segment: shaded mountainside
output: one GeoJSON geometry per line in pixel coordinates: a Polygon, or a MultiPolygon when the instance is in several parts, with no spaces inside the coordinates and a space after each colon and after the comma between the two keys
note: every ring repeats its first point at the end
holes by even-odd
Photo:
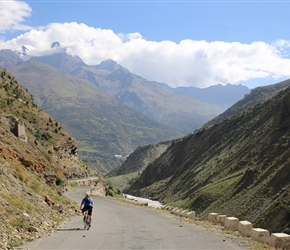
{"type": "Polygon", "coordinates": [[[168,142],[163,142],[155,144],[151,144],[143,147],[139,147],[131,154],[127,158],[123,164],[112,171],[105,176],[116,186],[122,190],[126,188],[135,181],[151,162],[152,162],[162,155],[166,150],[172,143],[172,141],[166,141],[168,142]]]}
{"type": "MultiPolygon", "coordinates": [[[[58,223],[64,217],[75,214],[75,206],[61,194],[69,179],[87,177],[91,172],[88,167],[78,160],[78,149],[76,140],[67,133],[60,123],[36,106],[30,93],[21,86],[7,71],[0,69],[0,182],[0,248],[4,249],[19,245],[26,241],[34,239],[45,233],[55,229],[58,223]]],[[[99,182],[105,193],[105,186],[103,177],[99,175],[99,182]]]]}
{"type": "Polygon", "coordinates": [[[290,201],[290,88],[281,91],[275,96],[250,108],[246,109],[219,123],[208,128],[201,129],[179,141],[174,142],[158,159],[148,165],[137,181],[124,191],[130,194],[158,199],[170,204],[196,211],[198,215],[205,218],[210,211],[237,217],[243,220],[251,221],[255,227],[267,228],[272,232],[279,232],[284,231],[289,233],[290,201]]]}
{"type": "Polygon", "coordinates": [[[101,90],[106,92],[117,101],[133,109],[154,121],[175,129],[183,134],[187,134],[200,127],[206,122],[225,110],[225,108],[220,106],[203,102],[188,96],[176,93],[168,85],[153,81],[149,81],[141,77],[131,73],[131,72],[115,62],[111,60],[104,61],[99,65],[90,66],[83,63],[79,57],[73,56],[63,53],[46,56],[38,57],[34,59],[50,65],[77,77],[89,81],[101,90]]]}
{"type": "Polygon", "coordinates": [[[37,104],[56,119],[62,123],[67,130],[78,140],[79,146],[79,152],[85,162],[92,167],[96,168],[104,174],[115,168],[118,164],[115,159],[115,155],[126,155],[130,153],[139,146],[175,138],[180,137],[180,133],[163,125],[151,120],[130,108],[117,102],[107,94],[97,88],[91,83],[63,72],[56,68],[32,59],[24,63],[9,70],[17,78],[20,83],[32,93],[37,104]]]}

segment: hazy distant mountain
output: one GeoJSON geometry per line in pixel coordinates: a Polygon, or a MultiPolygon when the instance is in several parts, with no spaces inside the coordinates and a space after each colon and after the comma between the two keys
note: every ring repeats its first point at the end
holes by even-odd
{"type": "Polygon", "coordinates": [[[178,93],[190,96],[193,98],[203,102],[208,103],[222,107],[226,109],[228,108],[241,99],[247,94],[251,91],[248,87],[240,85],[236,85],[228,84],[224,86],[220,84],[219,85],[211,86],[206,88],[186,87],[178,87],[173,90],[177,93],[178,93]]]}
{"type": "Polygon", "coordinates": [[[69,73],[73,71],[74,69],[79,67],[86,66],[86,64],[82,61],[80,57],[76,56],[72,56],[65,53],[58,53],[51,55],[47,56],[35,57],[32,59],[40,61],[44,63],[55,67],[65,72],[69,73]]]}
{"type": "MultiPolygon", "coordinates": [[[[96,159],[91,165],[97,165],[102,168],[100,161],[111,161],[106,167],[112,169],[117,166],[112,163],[115,159],[115,155],[125,155],[132,152],[137,146],[163,141],[181,136],[181,134],[174,130],[151,120],[141,114],[130,108],[117,102],[107,94],[88,81],[75,77],[47,64],[31,59],[15,67],[9,69],[19,82],[32,93],[37,104],[61,123],[79,142],[79,153],[83,156],[96,159]]],[[[99,169],[102,173],[106,173],[109,169],[99,169]]]]}
{"type": "Polygon", "coordinates": [[[1,50],[0,53],[0,67],[7,69],[20,64],[24,62],[20,57],[11,50],[7,50],[1,50]]]}
{"type": "Polygon", "coordinates": [[[122,66],[111,60],[107,60],[99,65],[91,66],[86,65],[77,57],[73,57],[64,53],[35,58],[37,60],[47,63],[64,71],[78,77],[89,81],[102,90],[106,92],[116,100],[121,103],[136,110],[146,116],[150,119],[176,129],[184,134],[189,133],[203,125],[206,122],[222,112],[225,109],[215,105],[200,101],[191,97],[175,93],[172,88],[164,84],[152,81],[148,81],[141,77],[133,74],[122,66]]]}
{"type": "Polygon", "coordinates": [[[227,119],[236,114],[246,109],[254,106],[261,102],[265,101],[274,96],[279,92],[284,89],[290,86],[290,80],[286,80],[275,84],[259,87],[252,89],[250,93],[246,95],[245,96],[245,97],[238,101],[228,109],[224,112],[213,119],[207,122],[203,127],[211,126],[211,125],[222,122],[223,120],[227,119]]]}

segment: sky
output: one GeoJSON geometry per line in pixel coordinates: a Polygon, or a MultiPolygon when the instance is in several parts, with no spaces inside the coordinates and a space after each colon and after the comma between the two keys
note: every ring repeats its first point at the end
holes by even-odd
{"type": "Polygon", "coordinates": [[[71,0],[50,0],[26,1],[0,0],[0,49],[11,49],[16,52],[23,46],[28,47],[28,56],[39,56],[64,51],[72,55],[79,56],[87,65],[96,65],[107,59],[112,59],[135,74],[150,80],[165,83],[172,87],[185,86],[192,86],[202,88],[218,84],[240,84],[253,88],[279,82],[290,78],[290,20],[289,16],[290,8],[290,1],[257,1],[253,0],[227,1],[199,1],[181,0],[177,1],[147,0],[132,1],[88,0],[75,1],[71,0]],[[60,43],[60,48],[51,48],[51,44],[56,41],[60,43]]]}

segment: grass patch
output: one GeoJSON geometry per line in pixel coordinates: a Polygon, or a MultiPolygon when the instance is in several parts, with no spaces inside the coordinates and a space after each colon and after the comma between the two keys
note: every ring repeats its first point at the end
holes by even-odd
{"type": "Polygon", "coordinates": [[[14,218],[10,221],[10,225],[14,227],[21,228],[26,228],[28,225],[27,221],[23,218],[14,218]]]}
{"type": "Polygon", "coordinates": [[[73,181],[69,183],[70,186],[74,188],[77,187],[78,187],[78,183],[75,181],[73,181]]]}
{"type": "Polygon", "coordinates": [[[14,211],[14,212],[20,210],[22,212],[30,212],[32,211],[32,207],[31,203],[27,200],[25,200],[20,197],[14,197],[16,196],[2,194],[2,197],[6,200],[9,205],[10,210],[7,209],[7,211],[10,211],[10,213],[14,211]]]}
{"type": "Polygon", "coordinates": [[[32,180],[32,181],[28,183],[28,187],[30,187],[34,192],[39,194],[41,189],[41,186],[39,182],[35,180],[32,180]]]}
{"type": "Polygon", "coordinates": [[[23,241],[19,239],[13,239],[9,241],[4,243],[5,246],[10,247],[18,247],[22,245],[23,243],[23,241]]]}
{"type": "Polygon", "coordinates": [[[107,181],[111,183],[116,187],[121,190],[123,190],[128,187],[136,181],[138,177],[139,177],[138,172],[133,172],[135,173],[130,173],[117,176],[107,178],[107,181]]]}
{"type": "Polygon", "coordinates": [[[21,167],[17,166],[16,165],[15,169],[17,176],[18,179],[23,182],[27,184],[28,180],[28,179],[27,175],[26,175],[21,167]]]}

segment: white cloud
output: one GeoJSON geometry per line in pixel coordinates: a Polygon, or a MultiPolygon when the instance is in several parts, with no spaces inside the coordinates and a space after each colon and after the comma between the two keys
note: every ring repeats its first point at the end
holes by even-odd
{"type": "Polygon", "coordinates": [[[73,23],[52,23],[46,26],[33,29],[9,41],[0,41],[0,47],[14,50],[18,49],[23,45],[28,45],[32,47],[29,52],[32,55],[41,55],[55,52],[50,47],[53,42],[58,41],[60,44],[60,49],[64,49],[79,56],[88,64],[98,64],[102,61],[108,59],[113,59],[132,72],[149,80],[153,80],[166,83],[173,87],[178,86],[190,86],[205,87],[216,84],[239,83],[252,80],[265,78],[278,79],[284,77],[290,77],[290,60],[286,53],[289,49],[289,41],[278,41],[274,44],[268,44],[264,42],[254,42],[250,44],[244,44],[237,42],[226,42],[218,41],[214,42],[187,40],[177,43],[170,41],[164,41],[158,42],[145,40],[140,33],[124,34],[116,34],[111,30],[90,27],[85,24],[73,23]]]}
{"type": "Polygon", "coordinates": [[[10,30],[14,31],[19,30],[25,30],[29,29],[29,27],[23,24],[26,18],[30,16],[32,11],[31,7],[26,3],[24,2],[11,0],[7,1],[0,1],[0,14],[1,12],[0,21],[1,25],[0,26],[0,33],[10,30]]]}

